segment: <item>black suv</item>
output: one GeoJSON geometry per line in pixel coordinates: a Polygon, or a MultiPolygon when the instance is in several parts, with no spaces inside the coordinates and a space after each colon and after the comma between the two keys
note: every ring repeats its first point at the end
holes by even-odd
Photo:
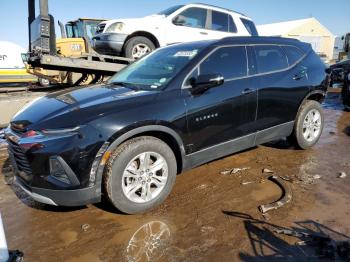
{"type": "Polygon", "coordinates": [[[54,205],[76,206],[100,201],[102,194],[106,195],[114,206],[125,213],[142,213],[160,204],[170,193],[178,173],[218,158],[273,140],[287,137],[302,149],[309,148],[317,142],[321,134],[324,120],[321,106],[329,80],[325,66],[309,45],[292,39],[257,37],[236,37],[219,40],[179,44],[161,48],[133,63],[111,78],[107,84],[62,91],[40,98],[18,112],[5,132],[18,185],[37,201],[54,205]]]}

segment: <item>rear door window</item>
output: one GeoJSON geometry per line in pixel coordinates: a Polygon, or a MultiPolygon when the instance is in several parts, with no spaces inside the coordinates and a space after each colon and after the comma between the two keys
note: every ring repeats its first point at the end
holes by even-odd
{"type": "Polygon", "coordinates": [[[228,32],[228,14],[222,13],[223,12],[212,11],[212,24],[211,29],[213,30],[225,32],[228,32]]]}
{"type": "Polygon", "coordinates": [[[223,75],[226,80],[230,79],[243,77],[247,76],[247,65],[246,48],[243,46],[238,46],[234,47],[224,47],[220,48],[210,55],[200,66],[200,73],[201,75],[218,73],[223,75]]]}
{"type": "Polygon", "coordinates": [[[287,58],[283,51],[281,47],[277,46],[264,45],[260,46],[256,46],[254,47],[256,55],[257,64],[259,73],[266,73],[281,70],[288,68],[288,65],[287,58]]]}
{"type": "Polygon", "coordinates": [[[188,8],[188,9],[184,11],[174,19],[180,21],[184,21],[184,26],[192,27],[197,28],[205,28],[206,26],[207,14],[207,10],[202,8],[188,8]]]}
{"type": "Polygon", "coordinates": [[[284,46],[282,47],[286,54],[288,59],[288,62],[290,66],[293,65],[299,61],[304,55],[304,54],[299,48],[292,46],[284,46]]]}
{"type": "Polygon", "coordinates": [[[247,30],[250,34],[252,36],[258,36],[258,32],[254,23],[251,21],[247,19],[241,18],[241,20],[247,30]]]}

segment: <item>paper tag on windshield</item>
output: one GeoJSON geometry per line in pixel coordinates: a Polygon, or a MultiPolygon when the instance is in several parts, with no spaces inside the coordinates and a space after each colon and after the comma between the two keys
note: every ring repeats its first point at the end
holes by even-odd
{"type": "Polygon", "coordinates": [[[180,51],[175,54],[174,57],[191,57],[195,56],[198,52],[198,50],[194,50],[190,51],[180,51]]]}

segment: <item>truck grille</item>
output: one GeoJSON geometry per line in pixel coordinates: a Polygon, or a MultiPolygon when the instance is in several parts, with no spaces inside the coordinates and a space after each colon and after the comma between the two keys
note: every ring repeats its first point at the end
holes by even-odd
{"type": "Polygon", "coordinates": [[[106,24],[103,23],[98,25],[96,30],[96,34],[98,34],[102,33],[106,25],[106,24]]]}
{"type": "Polygon", "coordinates": [[[10,153],[10,157],[13,156],[12,160],[16,166],[14,169],[17,167],[19,175],[24,179],[27,181],[31,179],[32,175],[32,171],[29,163],[25,153],[21,147],[17,144],[9,139],[7,139],[8,145],[8,149],[10,153]]]}

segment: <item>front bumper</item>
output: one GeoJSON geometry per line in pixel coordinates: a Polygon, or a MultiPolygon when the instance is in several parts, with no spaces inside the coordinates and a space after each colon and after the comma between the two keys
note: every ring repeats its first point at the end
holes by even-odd
{"type": "Polygon", "coordinates": [[[101,177],[96,179],[98,170],[100,177],[103,166],[99,165],[100,161],[105,149],[107,149],[108,143],[101,148],[101,143],[94,139],[94,143],[91,144],[91,139],[95,136],[90,127],[86,126],[77,133],[58,135],[31,137],[24,137],[9,128],[5,130],[5,136],[8,142],[9,157],[11,161],[17,185],[36,201],[51,205],[72,206],[79,206],[91,203],[99,202],[101,198],[101,177]],[[33,146],[40,145],[39,149],[32,146],[29,150],[24,148],[28,143],[33,146]],[[86,139],[82,139],[78,137],[86,137],[86,139]]]}
{"type": "Polygon", "coordinates": [[[102,33],[92,38],[92,46],[95,51],[101,54],[108,55],[119,55],[122,53],[124,44],[126,39],[127,39],[128,35],[124,34],[114,33],[102,33]]]}
{"type": "Polygon", "coordinates": [[[36,201],[46,204],[58,206],[81,206],[92,203],[97,203],[101,201],[101,195],[99,191],[96,187],[85,188],[81,189],[71,190],[57,190],[47,189],[32,187],[28,186],[19,176],[15,176],[15,183],[26,193],[36,201]]]}

